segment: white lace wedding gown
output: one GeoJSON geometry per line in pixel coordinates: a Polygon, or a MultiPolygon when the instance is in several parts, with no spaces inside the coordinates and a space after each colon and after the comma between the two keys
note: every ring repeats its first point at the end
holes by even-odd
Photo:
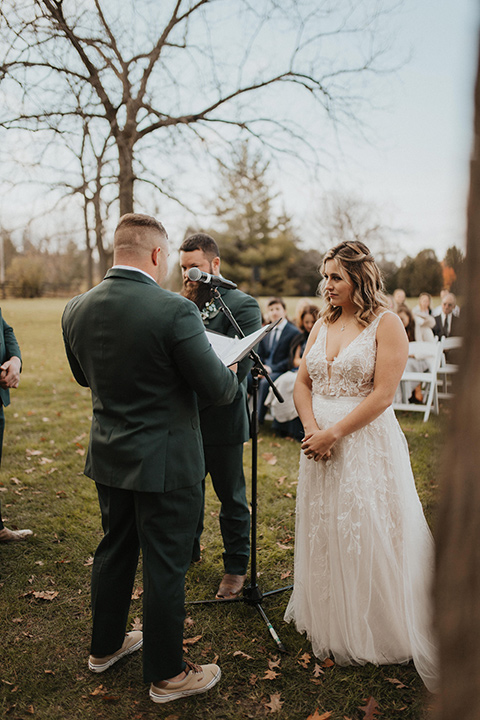
{"type": "MultiPolygon", "coordinates": [[[[294,579],[294,589],[285,614],[286,621],[294,621],[298,630],[307,633],[315,655],[322,659],[332,654],[337,664],[391,664],[413,661],[426,686],[433,691],[436,687],[436,651],[430,630],[431,602],[431,583],[433,575],[433,542],[416,490],[406,441],[390,406],[384,413],[368,425],[336,442],[329,461],[314,461],[301,454],[297,495],[294,579]]],[[[313,410],[319,427],[326,428],[345,416],[372,391],[376,357],[376,332],[381,314],[330,363],[326,359],[326,325],[322,326],[306,360],[312,383],[313,410]]]]}

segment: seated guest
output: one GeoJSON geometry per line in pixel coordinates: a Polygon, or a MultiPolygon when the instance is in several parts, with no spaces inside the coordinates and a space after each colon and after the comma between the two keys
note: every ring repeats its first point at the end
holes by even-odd
{"type": "Polygon", "coordinates": [[[394,312],[398,312],[399,308],[405,305],[406,297],[405,291],[401,288],[396,288],[393,293],[392,297],[393,303],[393,308],[392,308],[394,312]]]}
{"type": "MultiPolygon", "coordinates": [[[[412,312],[406,305],[400,307],[397,313],[403,323],[409,342],[409,353],[405,369],[406,372],[424,372],[429,370],[428,362],[418,349],[411,343],[418,342],[415,319],[412,312]]],[[[421,384],[404,382],[399,385],[395,398],[395,402],[423,403],[423,398],[421,384]]]]}
{"type": "Polygon", "coordinates": [[[311,330],[313,326],[318,318],[319,308],[315,305],[308,304],[304,308],[300,316],[298,327],[301,332],[301,334],[294,337],[290,346],[289,363],[289,368],[295,370],[300,366],[301,359],[311,330]]]}
{"type": "MultiPolygon", "coordinates": [[[[432,316],[436,317],[442,314],[442,302],[446,295],[451,294],[448,289],[445,288],[440,291],[440,305],[432,309],[432,316]]],[[[452,312],[454,317],[460,317],[460,307],[456,304],[452,312]]]]}
{"type": "MultiPolygon", "coordinates": [[[[293,338],[300,334],[300,330],[287,319],[286,305],[282,298],[274,297],[268,301],[265,315],[269,323],[280,321],[276,327],[261,340],[258,349],[258,354],[265,365],[270,377],[274,381],[283,373],[289,369],[289,360],[290,348],[293,338]]],[[[265,402],[269,389],[269,384],[265,378],[261,378],[259,386],[258,406],[259,422],[263,423],[267,410],[265,402]]]]}
{"type": "Polygon", "coordinates": [[[318,317],[319,310],[317,306],[308,304],[302,311],[299,323],[300,334],[294,337],[290,347],[289,370],[278,377],[275,384],[283,399],[284,403],[278,403],[271,388],[265,404],[270,405],[270,411],[273,417],[272,430],[283,436],[293,437],[299,440],[303,439],[304,434],[303,429],[293,402],[293,388],[297,371],[301,361],[310,332],[318,317]]]}
{"type": "Polygon", "coordinates": [[[435,325],[435,319],[432,314],[431,305],[431,295],[423,291],[419,296],[418,304],[413,308],[412,312],[415,320],[416,330],[416,340],[419,341],[433,342],[435,339],[433,332],[433,328],[435,325]]]}
{"type": "Polygon", "coordinates": [[[443,337],[460,336],[459,323],[459,318],[455,315],[456,301],[456,296],[452,293],[448,293],[443,296],[441,306],[441,313],[435,317],[435,324],[433,328],[434,334],[440,339],[443,337]]]}

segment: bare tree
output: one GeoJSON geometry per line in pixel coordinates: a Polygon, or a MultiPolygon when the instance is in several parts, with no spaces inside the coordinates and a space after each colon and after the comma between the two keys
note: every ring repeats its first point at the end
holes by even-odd
{"type": "MultiPolygon", "coordinates": [[[[160,3],[149,0],[133,0],[127,6],[111,0],[3,0],[0,9],[0,38],[3,50],[0,59],[0,78],[4,89],[0,126],[21,133],[34,131],[41,141],[43,132],[80,134],[83,121],[88,118],[90,133],[102,143],[110,136],[109,161],[115,164],[120,214],[134,210],[134,185],[144,182],[187,204],[181,186],[191,168],[206,151],[220,155],[223,145],[239,135],[255,136],[275,152],[300,152],[307,147],[305,125],[294,110],[304,93],[312,103],[306,106],[319,125],[329,119],[339,122],[358,119],[359,97],[355,83],[357,75],[379,72],[386,49],[379,31],[382,18],[399,0],[330,3],[310,0],[170,0],[160,3]],[[272,88],[281,89],[281,100],[273,102],[272,88]],[[80,109],[75,99],[82,98],[80,109]]],[[[319,150],[312,143],[307,151],[309,159],[319,150]]]]}
{"type": "Polygon", "coordinates": [[[392,240],[401,231],[392,227],[387,224],[380,208],[373,203],[369,202],[354,194],[332,191],[324,196],[314,219],[315,231],[320,241],[322,250],[326,250],[333,245],[345,241],[360,241],[365,243],[371,250],[379,262],[393,261],[397,262],[399,257],[399,246],[392,240]]]}
{"type": "Polygon", "coordinates": [[[470,170],[470,190],[468,208],[467,247],[465,269],[466,296],[462,314],[465,339],[455,405],[449,430],[448,445],[443,464],[444,472],[437,528],[436,620],[440,645],[440,696],[437,717],[441,720],[477,720],[480,716],[480,437],[480,375],[478,371],[480,352],[480,300],[478,292],[478,279],[480,275],[480,56],[479,52],[475,97],[474,141],[470,170]]]}

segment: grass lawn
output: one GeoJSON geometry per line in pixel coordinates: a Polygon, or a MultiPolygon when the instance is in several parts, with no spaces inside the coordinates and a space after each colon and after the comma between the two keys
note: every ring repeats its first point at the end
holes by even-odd
{"type": "MultiPolygon", "coordinates": [[[[100,518],[94,486],[82,473],[90,422],[90,394],[73,382],[64,355],[59,321],[65,301],[56,299],[3,301],[3,316],[14,328],[23,352],[24,366],[20,388],[12,393],[12,404],[6,411],[7,420],[0,488],[3,515],[8,527],[30,527],[35,535],[24,543],[0,546],[0,628],[2,639],[0,707],[7,718],[135,720],[157,717],[173,720],[239,719],[273,717],[297,720],[320,718],[362,720],[366,717],[408,720],[427,718],[430,699],[412,665],[352,668],[341,668],[312,657],[310,643],[282,620],[289,595],[288,591],[265,599],[262,605],[289,652],[280,654],[256,608],[239,602],[226,605],[187,605],[185,653],[195,662],[219,662],[223,674],[220,684],[206,695],[161,706],[152,704],[142,680],[140,651],[100,676],[87,671],[90,626],[89,587],[92,556],[101,537],[100,518]],[[378,705],[378,715],[372,715],[372,697],[378,705]]],[[[258,582],[262,592],[290,584],[293,578],[294,517],[299,445],[293,441],[274,437],[267,426],[259,442],[258,513],[258,582]]],[[[425,425],[415,413],[400,416],[409,445],[420,496],[430,522],[434,514],[437,467],[435,461],[442,443],[441,426],[447,411],[439,418],[433,416],[425,425]]],[[[207,482],[206,528],[202,540],[204,547],[202,564],[191,568],[187,576],[187,600],[212,598],[222,574],[220,534],[218,528],[218,503],[207,482]]],[[[141,622],[142,584],[140,567],[131,608],[131,627],[141,622]]],[[[246,474],[250,477],[250,447],[246,448],[246,474]]]]}

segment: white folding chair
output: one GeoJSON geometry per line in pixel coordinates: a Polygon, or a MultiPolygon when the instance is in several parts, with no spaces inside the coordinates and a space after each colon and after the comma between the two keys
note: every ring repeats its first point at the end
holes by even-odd
{"type": "Polygon", "coordinates": [[[450,337],[443,337],[441,341],[442,353],[440,365],[438,371],[438,397],[442,399],[453,398],[453,393],[451,390],[452,380],[452,376],[458,372],[459,366],[451,362],[448,362],[446,354],[449,350],[458,349],[462,346],[462,338],[458,336],[454,336],[450,337]]]}
{"type": "Polygon", "coordinates": [[[418,357],[424,358],[429,367],[428,371],[420,372],[405,371],[402,376],[400,383],[400,390],[403,383],[421,383],[426,387],[423,391],[423,402],[416,404],[405,402],[403,398],[401,402],[394,402],[393,405],[394,410],[420,412],[424,413],[424,422],[427,421],[432,410],[438,415],[437,375],[442,355],[442,346],[440,342],[411,342],[410,347],[411,351],[418,357]]]}

